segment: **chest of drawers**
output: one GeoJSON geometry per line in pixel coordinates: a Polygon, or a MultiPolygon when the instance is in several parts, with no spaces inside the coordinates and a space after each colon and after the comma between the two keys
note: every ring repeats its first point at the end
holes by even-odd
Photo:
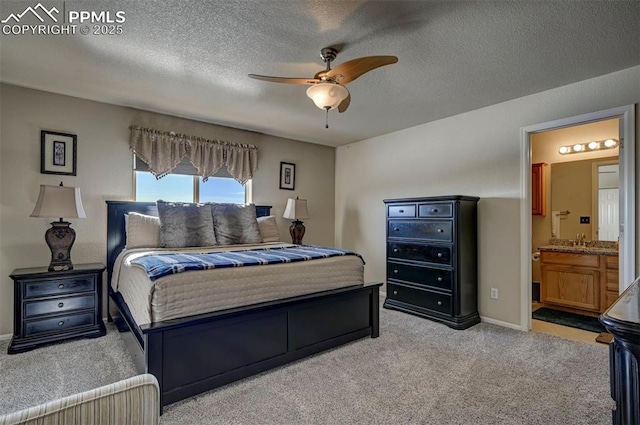
{"type": "Polygon", "coordinates": [[[477,306],[477,205],[479,198],[466,196],[445,196],[441,197],[415,198],[385,200],[386,207],[387,245],[387,295],[384,308],[399,310],[443,323],[455,329],[465,329],[480,322],[477,306]]]}
{"type": "Polygon", "coordinates": [[[14,334],[8,349],[9,355],[30,350],[40,345],[74,337],[97,337],[105,334],[105,327],[101,317],[102,274],[105,267],[101,264],[79,264],[72,270],[48,272],[46,267],[17,269],[9,276],[14,280],[14,334]]]}

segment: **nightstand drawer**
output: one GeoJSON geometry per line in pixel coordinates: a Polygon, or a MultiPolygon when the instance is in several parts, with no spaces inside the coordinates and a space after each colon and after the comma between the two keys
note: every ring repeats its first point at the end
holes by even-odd
{"type": "Polygon", "coordinates": [[[437,203],[429,204],[419,204],[419,217],[451,217],[453,204],[451,203],[442,203],[444,204],[437,203]]]}
{"type": "Polygon", "coordinates": [[[450,246],[432,245],[428,245],[405,243],[398,243],[392,242],[388,244],[388,257],[391,259],[399,259],[428,262],[440,264],[451,265],[452,261],[452,249],[450,246]]]}
{"type": "Polygon", "coordinates": [[[427,239],[431,240],[452,242],[452,221],[409,220],[390,220],[388,223],[388,238],[395,238],[427,239]]]}
{"type": "Polygon", "coordinates": [[[433,292],[428,290],[416,289],[402,285],[387,283],[387,297],[408,304],[445,314],[450,315],[452,311],[452,296],[433,292]]]}
{"type": "Polygon", "coordinates": [[[25,318],[46,314],[69,312],[73,310],[92,309],[95,307],[95,296],[92,294],[86,295],[74,297],[61,298],[49,300],[25,302],[25,318]]]}
{"type": "Polygon", "coordinates": [[[90,326],[94,324],[94,312],[82,314],[39,320],[25,322],[24,327],[25,325],[24,333],[27,337],[43,333],[64,331],[73,328],[85,326],[90,326]]]}
{"type": "Polygon", "coordinates": [[[444,290],[451,290],[452,284],[452,272],[448,270],[443,270],[426,267],[402,264],[389,262],[387,268],[387,273],[388,279],[400,280],[420,285],[428,286],[444,290]]]}
{"type": "Polygon", "coordinates": [[[70,293],[87,292],[94,291],[95,285],[95,277],[92,275],[84,275],[86,276],[68,277],[63,279],[32,281],[24,284],[24,298],[29,298],[53,295],[62,295],[70,293]]]}

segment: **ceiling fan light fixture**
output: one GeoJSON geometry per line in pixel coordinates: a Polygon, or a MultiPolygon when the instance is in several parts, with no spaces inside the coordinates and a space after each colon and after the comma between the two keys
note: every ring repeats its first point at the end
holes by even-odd
{"type": "Polygon", "coordinates": [[[316,84],[309,87],[306,92],[308,97],[313,100],[316,106],[321,109],[336,109],[344,99],[346,99],[349,94],[348,90],[342,85],[335,83],[329,83],[325,82],[316,84]]]}

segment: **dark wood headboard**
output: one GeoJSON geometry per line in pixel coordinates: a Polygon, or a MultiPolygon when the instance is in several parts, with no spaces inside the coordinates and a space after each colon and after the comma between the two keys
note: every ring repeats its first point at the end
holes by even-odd
{"type": "MultiPolygon", "coordinates": [[[[125,214],[132,212],[154,216],[159,216],[155,202],[112,201],[106,201],[108,210],[107,223],[107,267],[108,287],[110,288],[112,272],[116,257],[124,248],[126,242],[125,225],[125,214]]],[[[256,215],[259,217],[270,215],[271,206],[256,206],[256,215]]]]}

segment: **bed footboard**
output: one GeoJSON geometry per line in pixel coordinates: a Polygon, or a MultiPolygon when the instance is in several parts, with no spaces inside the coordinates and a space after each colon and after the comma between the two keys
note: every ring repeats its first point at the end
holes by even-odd
{"type": "MultiPolygon", "coordinates": [[[[190,318],[134,328],[132,342],[141,340],[135,334],[142,335],[142,345],[131,350],[134,357],[144,356],[144,372],[154,374],[159,382],[161,390],[161,407],[197,394],[366,336],[379,337],[379,290],[381,283],[328,291],[190,318]]],[[[129,325],[135,327],[120,299],[114,296],[114,301],[129,325]]]]}

